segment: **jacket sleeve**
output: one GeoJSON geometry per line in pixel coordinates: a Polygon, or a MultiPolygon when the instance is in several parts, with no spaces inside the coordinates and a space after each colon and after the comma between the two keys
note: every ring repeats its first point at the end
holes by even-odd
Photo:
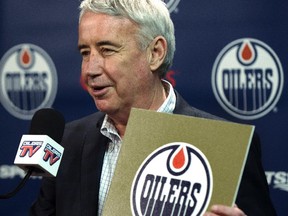
{"type": "Polygon", "coordinates": [[[248,215],[274,216],[276,213],[270,198],[269,190],[266,178],[262,164],[261,159],[261,149],[260,140],[257,134],[254,134],[254,136],[250,146],[250,150],[247,159],[243,174],[240,185],[236,201],[236,203],[240,209],[241,209],[248,215]]]}
{"type": "Polygon", "coordinates": [[[51,216],[55,215],[55,178],[48,178],[48,177],[42,179],[42,183],[41,187],[40,192],[37,199],[33,204],[30,209],[29,215],[32,216],[51,216]]]}

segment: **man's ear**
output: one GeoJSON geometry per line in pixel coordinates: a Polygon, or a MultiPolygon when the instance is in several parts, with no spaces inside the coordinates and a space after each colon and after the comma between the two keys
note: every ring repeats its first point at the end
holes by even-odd
{"type": "Polygon", "coordinates": [[[162,36],[158,36],[153,39],[149,46],[149,52],[150,70],[153,72],[157,70],[162,64],[166,56],[167,52],[167,43],[166,39],[162,36]]]}

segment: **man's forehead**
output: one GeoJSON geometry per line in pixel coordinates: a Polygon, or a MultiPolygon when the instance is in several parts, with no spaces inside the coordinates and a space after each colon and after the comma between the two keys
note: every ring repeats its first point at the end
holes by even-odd
{"type": "Polygon", "coordinates": [[[116,33],[119,37],[122,35],[127,35],[124,37],[129,37],[134,35],[138,33],[139,28],[138,25],[126,18],[117,17],[105,14],[102,14],[90,12],[86,12],[82,17],[79,24],[79,37],[87,37],[87,33],[95,36],[104,37],[104,35],[106,39],[108,39],[114,35],[114,37],[116,33]]]}
{"type": "Polygon", "coordinates": [[[108,14],[102,13],[97,13],[90,11],[88,11],[84,13],[80,20],[79,26],[80,25],[84,23],[82,22],[91,22],[95,21],[95,24],[99,24],[100,25],[104,24],[115,25],[115,26],[119,25],[124,27],[126,25],[133,25],[137,26],[136,23],[129,19],[125,17],[119,16],[113,16],[108,14]],[[113,24],[114,23],[116,24],[113,24]]]}

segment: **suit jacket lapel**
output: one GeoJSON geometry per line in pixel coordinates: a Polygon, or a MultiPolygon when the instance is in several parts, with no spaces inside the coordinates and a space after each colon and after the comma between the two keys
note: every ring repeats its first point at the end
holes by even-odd
{"type": "Polygon", "coordinates": [[[211,114],[198,109],[191,106],[183,99],[177,91],[175,91],[176,97],[176,105],[173,113],[176,114],[180,114],[190,116],[198,117],[202,118],[215,119],[219,119],[220,121],[220,118],[211,114]]]}
{"type": "Polygon", "coordinates": [[[81,203],[82,215],[98,215],[98,201],[100,181],[103,159],[107,143],[108,143],[108,139],[99,132],[101,127],[102,121],[99,121],[96,126],[87,131],[84,141],[83,147],[81,167],[81,203]]]}

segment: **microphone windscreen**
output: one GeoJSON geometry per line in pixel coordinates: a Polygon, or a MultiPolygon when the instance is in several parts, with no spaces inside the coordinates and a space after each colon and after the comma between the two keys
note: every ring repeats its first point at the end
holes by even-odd
{"type": "Polygon", "coordinates": [[[61,142],[63,135],[65,124],[65,120],[62,114],[59,112],[51,108],[45,108],[37,111],[34,115],[31,122],[29,134],[34,135],[47,135],[51,138],[58,143],[62,143],[61,142]]]}

